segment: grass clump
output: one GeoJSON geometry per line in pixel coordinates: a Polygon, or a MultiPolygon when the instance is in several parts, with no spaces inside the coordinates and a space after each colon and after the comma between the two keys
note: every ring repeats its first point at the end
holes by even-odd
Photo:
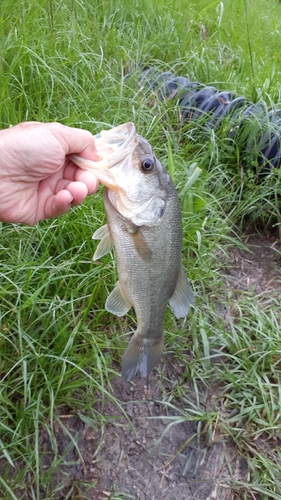
{"type": "MultiPolygon", "coordinates": [[[[249,1],[247,15],[242,0],[229,3],[204,0],[188,5],[181,0],[102,2],[3,0],[0,6],[0,112],[2,128],[26,120],[54,121],[89,129],[92,133],[128,121],[134,121],[138,132],[148,139],[178,188],[183,214],[183,260],[196,295],[196,309],[190,319],[189,335],[186,323],[176,324],[168,311],[165,323],[167,351],[173,353],[183,372],[176,386],[168,396],[170,405],[181,398],[180,417],[195,420],[212,434],[217,425],[236,443],[238,449],[248,460],[248,475],[241,487],[251,495],[260,494],[260,498],[280,498],[280,459],[277,448],[269,454],[261,445],[261,440],[271,443],[279,439],[280,401],[280,317],[278,293],[266,299],[227,289],[222,272],[227,267],[229,248],[242,247],[241,236],[246,228],[280,226],[280,171],[274,171],[261,182],[257,175],[254,151],[256,134],[244,127],[239,138],[230,137],[227,122],[220,133],[202,131],[202,124],[194,122],[179,125],[178,112],[173,102],[163,102],[150,92],[139,88],[136,76],[143,67],[154,66],[160,71],[169,71],[224,90],[234,91],[252,101],[262,99],[267,109],[279,100],[279,65],[280,3],[272,1],[270,10],[265,0],[249,1]],[[215,379],[220,388],[215,406],[206,412],[200,400],[201,388],[212,385],[215,379]],[[187,379],[193,389],[184,394],[187,379]],[[183,348],[192,353],[187,363],[183,348]]],[[[111,255],[97,265],[90,261],[95,249],[90,236],[105,221],[99,193],[58,220],[42,222],[34,228],[2,224],[0,248],[0,377],[0,490],[3,498],[15,498],[28,492],[34,498],[55,498],[51,478],[63,459],[58,453],[54,436],[55,422],[64,429],[60,416],[61,407],[103,426],[106,417],[92,406],[108,397],[118,403],[111,391],[110,382],[126,345],[126,331],[135,328],[134,315],[118,321],[104,310],[105,298],[116,282],[116,267],[111,255]],[[50,437],[53,457],[48,475],[45,470],[40,438],[43,428],[50,437]]],[[[70,446],[78,447],[73,437],[70,446]]]]}

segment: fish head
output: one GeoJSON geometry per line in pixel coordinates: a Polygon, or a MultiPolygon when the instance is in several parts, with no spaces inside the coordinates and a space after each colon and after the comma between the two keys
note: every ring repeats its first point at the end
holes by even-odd
{"type": "Polygon", "coordinates": [[[135,134],[132,140],[134,146],[128,155],[109,169],[114,179],[114,187],[108,190],[108,196],[111,203],[118,212],[137,226],[152,226],[161,221],[165,211],[168,195],[168,189],[171,183],[170,178],[155,155],[149,142],[139,135],[135,134]]]}
{"type": "Polygon", "coordinates": [[[155,155],[148,141],[136,133],[134,124],[130,122],[108,130],[103,130],[94,136],[97,153],[100,159],[96,162],[82,158],[74,154],[70,155],[70,159],[82,169],[93,171],[99,180],[108,190],[108,198],[115,209],[123,216],[137,226],[152,226],[160,222],[164,214],[171,183],[170,178],[155,155]]]}

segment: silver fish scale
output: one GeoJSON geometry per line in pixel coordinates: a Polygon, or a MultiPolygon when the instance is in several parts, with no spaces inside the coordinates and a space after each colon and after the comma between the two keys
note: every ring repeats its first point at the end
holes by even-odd
{"type": "Polygon", "coordinates": [[[108,224],[115,246],[119,279],[123,293],[127,300],[134,308],[137,319],[137,332],[143,341],[150,343],[163,338],[163,322],[166,306],[175,289],[181,266],[181,217],[178,196],[172,181],[170,179],[165,188],[167,197],[166,204],[166,209],[160,223],[152,227],[140,227],[141,235],[151,252],[151,258],[147,261],[143,260],[136,249],[132,235],[132,224],[116,211],[108,199],[108,190],[104,188],[104,205],[108,224]]]}
{"type": "Polygon", "coordinates": [[[107,299],[105,306],[110,313],[122,316],[133,306],[136,313],[138,326],[123,356],[122,375],[125,380],[131,380],[138,371],[142,377],[148,375],[161,358],[164,344],[163,321],[167,301],[177,318],[183,318],[188,314],[190,305],[194,304],[193,294],[181,263],[181,216],[177,193],[169,176],[157,159],[148,141],[136,133],[134,124],[130,122],[119,126],[109,131],[103,131],[95,137],[100,160],[95,162],[71,155],[72,161],[85,170],[92,170],[104,187],[104,203],[108,224],[94,232],[93,238],[101,240],[94,254],[95,261],[110,251],[115,245],[119,281],[107,299]]]}

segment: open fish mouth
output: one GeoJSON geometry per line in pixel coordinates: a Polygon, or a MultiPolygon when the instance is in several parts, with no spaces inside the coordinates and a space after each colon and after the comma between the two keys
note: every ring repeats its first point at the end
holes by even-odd
{"type": "Polygon", "coordinates": [[[75,154],[70,154],[70,159],[83,170],[92,170],[109,169],[121,161],[133,152],[138,143],[135,127],[131,121],[108,130],[104,130],[93,136],[98,155],[101,159],[97,161],[86,160],[75,154]]]}

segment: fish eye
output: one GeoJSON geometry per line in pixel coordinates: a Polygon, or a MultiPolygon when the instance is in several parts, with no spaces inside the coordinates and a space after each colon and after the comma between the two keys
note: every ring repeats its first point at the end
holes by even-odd
{"type": "Polygon", "coordinates": [[[141,162],[141,170],[145,173],[149,173],[153,171],[154,167],[154,160],[152,158],[148,157],[141,162]]]}

